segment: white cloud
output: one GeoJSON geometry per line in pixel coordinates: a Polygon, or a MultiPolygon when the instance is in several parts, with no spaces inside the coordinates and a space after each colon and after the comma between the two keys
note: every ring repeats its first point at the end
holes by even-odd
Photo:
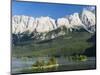
{"type": "Polygon", "coordinates": [[[95,10],[95,6],[90,6],[85,8],[83,8],[87,10],[94,11],[95,10]]]}

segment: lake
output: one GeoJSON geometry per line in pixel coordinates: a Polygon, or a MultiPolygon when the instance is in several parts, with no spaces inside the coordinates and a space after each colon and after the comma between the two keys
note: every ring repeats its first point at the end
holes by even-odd
{"type": "MultiPolygon", "coordinates": [[[[70,61],[64,57],[61,57],[57,58],[58,63],[60,66],[55,70],[58,71],[64,71],[77,70],[93,69],[97,68],[96,67],[96,58],[94,57],[87,57],[89,58],[85,61],[75,62],[77,61],[70,61]]],[[[15,73],[13,74],[18,73],[24,73],[20,71],[24,70],[22,69],[27,69],[33,66],[31,65],[37,61],[37,59],[38,59],[42,60],[41,59],[45,60],[45,61],[49,59],[49,57],[42,57],[36,58],[38,57],[27,58],[23,57],[25,58],[17,58],[13,57],[12,60],[12,73],[15,73]]]]}

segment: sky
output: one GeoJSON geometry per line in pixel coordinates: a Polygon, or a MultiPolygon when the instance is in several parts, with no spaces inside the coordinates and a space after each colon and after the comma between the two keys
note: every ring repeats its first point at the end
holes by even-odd
{"type": "Polygon", "coordinates": [[[65,16],[70,15],[76,12],[80,13],[80,11],[81,13],[83,9],[86,8],[92,9],[95,8],[94,6],[80,5],[67,4],[63,4],[51,3],[46,3],[32,2],[24,2],[16,1],[14,0],[12,3],[12,16],[17,15],[23,15],[35,17],[47,16],[51,17],[55,19],[60,18],[65,16]]]}

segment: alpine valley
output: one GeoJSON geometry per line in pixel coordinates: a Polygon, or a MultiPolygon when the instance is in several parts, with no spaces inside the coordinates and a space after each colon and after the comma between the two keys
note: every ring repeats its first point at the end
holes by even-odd
{"type": "Polygon", "coordinates": [[[12,72],[13,74],[22,73],[30,73],[45,72],[58,71],[78,70],[95,69],[96,67],[96,15],[95,10],[93,10],[83,9],[83,11],[79,13],[76,12],[70,15],[65,15],[65,16],[60,18],[54,19],[52,17],[46,16],[35,17],[23,15],[13,15],[12,18],[12,35],[11,33],[12,39],[12,72]]]}

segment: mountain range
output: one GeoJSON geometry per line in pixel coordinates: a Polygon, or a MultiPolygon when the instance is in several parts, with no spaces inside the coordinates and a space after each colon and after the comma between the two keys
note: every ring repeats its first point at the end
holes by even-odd
{"type": "Polygon", "coordinates": [[[89,10],[84,9],[81,13],[78,13],[76,12],[70,15],[68,15],[64,17],[56,19],[56,20],[48,16],[43,16],[34,18],[34,17],[22,15],[16,15],[12,16],[12,30],[13,40],[19,39],[22,40],[23,38],[25,39],[29,39],[32,38],[30,39],[40,40],[44,40],[53,39],[60,36],[67,34],[70,32],[79,31],[83,30],[88,32],[90,33],[94,33],[95,31],[96,24],[95,19],[95,13],[89,10]]]}

